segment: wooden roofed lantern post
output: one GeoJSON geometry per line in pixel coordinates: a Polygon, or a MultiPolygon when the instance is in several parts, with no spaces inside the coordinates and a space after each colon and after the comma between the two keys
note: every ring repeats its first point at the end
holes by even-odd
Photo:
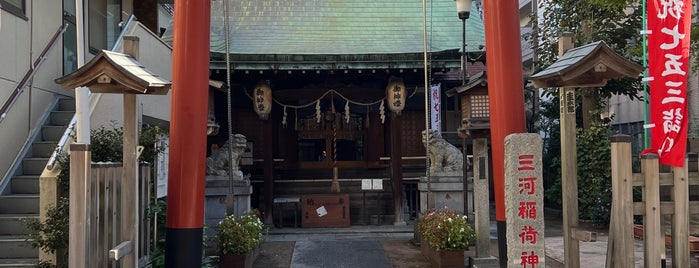
{"type": "MultiPolygon", "coordinates": [[[[470,77],[467,83],[446,91],[447,97],[459,96],[461,105],[461,126],[457,130],[459,136],[465,140],[472,139],[472,187],[473,197],[469,198],[466,194],[471,187],[468,186],[468,176],[465,168],[464,175],[465,213],[473,214],[476,234],[476,256],[471,258],[471,263],[478,265],[494,265],[498,263],[496,257],[492,256],[490,237],[490,188],[488,170],[489,165],[488,148],[488,140],[490,136],[490,106],[488,94],[487,71],[482,71],[470,77]],[[469,200],[473,200],[471,209],[468,205],[469,200]]],[[[468,160],[466,155],[464,167],[467,167],[468,160]]]]}
{"type": "MultiPolygon", "coordinates": [[[[72,73],[54,80],[65,89],[71,89],[81,87],[88,87],[92,93],[110,93],[123,94],[124,101],[123,128],[123,171],[121,183],[122,195],[121,227],[122,243],[110,250],[110,257],[117,260],[121,259],[124,267],[138,267],[138,232],[140,220],[138,214],[138,163],[137,148],[138,144],[137,95],[141,94],[158,95],[166,95],[170,89],[171,83],[151,72],[138,62],[139,40],[137,36],[124,36],[124,53],[120,53],[103,50],[94,57],[91,61],[72,73]]],[[[85,231],[89,229],[86,211],[90,205],[85,203],[89,192],[88,184],[91,155],[89,145],[72,144],[71,148],[70,197],[70,213],[69,224],[70,234],[69,267],[88,267],[86,260],[87,252],[92,250],[86,242],[85,231]],[[71,172],[74,168],[73,160],[78,160],[81,169],[87,170],[87,172],[71,172]]]]}
{"type": "Polygon", "coordinates": [[[558,87],[560,99],[560,119],[562,187],[562,202],[565,267],[580,267],[579,241],[596,241],[596,234],[582,231],[578,229],[578,200],[575,111],[576,110],[575,93],[576,88],[604,87],[609,79],[627,77],[637,77],[642,73],[643,67],[618,55],[602,41],[595,42],[575,48],[572,47],[572,34],[564,33],[559,39],[559,60],[530,78],[536,88],[547,88],[558,87]]]}

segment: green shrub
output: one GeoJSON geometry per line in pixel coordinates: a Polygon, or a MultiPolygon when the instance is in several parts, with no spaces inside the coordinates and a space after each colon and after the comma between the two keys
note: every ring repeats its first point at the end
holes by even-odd
{"type": "Polygon", "coordinates": [[[610,138],[611,132],[605,125],[593,125],[588,129],[584,130],[578,129],[577,141],[578,183],[579,214],[580,219],[589,220],[596,224],[603,225],[607,225],[610,219],[611,199],[612,195],[611,186],[611,149],[610,138]]]}
{"type": "MultiPolygon", "coordinates": [[[[68,248],[69,234],[68,218],[69,214],[69,176],[70,159],[68,154],[60,154],[57,159],[57,165],[61,172],[58,177],[58,191],[59,199],[56,206],[49,207],[46,221],[42,222],[35,218],[27,218],[23,219],[29,230],[26,236],[32,247],[41,249],[48,252],[55,252],[68,248]]],[[[91,157],[93,162],[122,162],[123,149],[123,128],[114,126],[108,128],[104,126],[91,130],[91,157]]],[[[145,147],[139,160],[148,163],[154,163],[157,154],[166,149],[155,146],[159,136],[168,134],[158,127],[144,126],[141,130],[138,143],[145,147]]],[[[59,267],[63,267],[67,260],[67,256],[58,256],[59,267]]],[[[46,262],[40,262],[34,267],[55,267],[54,265],[46,262]]]]}
{"type": "Polygon", "coordinates": [[[423,239],[432,247],[439,251],[460,250],[467,250],[470,246],[475,244],[475,232],[468,223],[467,216],[455,212],[450,210],[444,210],[442,211],[430,211],[421,218],[418,225],[418,229],[423,239]]]}
{"type": "MultiPolygon", "coordinates": [[[[598,123],[585,130],[581,129],[577,129],[577,166],[578,188],[578,200],[579,218],[583,220],[589,220],[598,225],[607,225],[610,219],[611,199],[612,195],[611,186],[611,149],[610,138],[611,132],[605,124],[598,123]]],[[[556,201],[559,206],[561,204],[562,192],[562,184],[560,176],[560,158],[555,158],[552,162],[552,168],[559,170],[559,175],[551,187],[545,191],[547,199],[556,201]]]]}
{"type": "Polygon", "coordinates": [[[221,220],[217,226],[217,243],[220,254],[227,254],[231,253],[236,254],[248,253],[257,247],[264,241],[267,231],[259,217],[257,209],[242,215],[228,215],[221,220]]]}

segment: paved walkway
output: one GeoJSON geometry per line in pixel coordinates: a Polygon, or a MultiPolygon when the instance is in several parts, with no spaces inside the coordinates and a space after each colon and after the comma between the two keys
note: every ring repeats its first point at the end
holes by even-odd
{"type": "Polygon", "coordinates": [[[344,267],[349,268],[393,268],[392,264],[386,256],[379,242],[375,240],[343,240],[311,241],[308,240],[304,241],[299,241],[295,243],[294,251],[291,262],[291,268],[335,267],[340,268],[344,267]]]}
{"type": "MultiPolygon", "coordinates": [[[[388,267],[430,267],[423,264],[394,261],[409,256],[421,257],[419,248],[408,244],[409,240],[413,238],[413,226],[408,226],[353,226],[346,228],[314,228],[310,229],[296,228],[284,228],[271,230],[267,243],[287,243],[288,247],[279,251],[287,251],[285,262],[271,266],[268,262],[264,267],[322,268],[327,267],[379,268],[388,267]],[[390,254],[391,249],[385,247],[398,246],[402,244],[395,241],[404,241],[401,255],[390,254]],[[382,243],[387,241],[394,241],[391,243],[382,243]]],[[[555,219],[546,221],[545,239],[547,260],[547,267],[554,268],[562,268],[564,262],[563,239],[560,221],[555,219]]],[[[580,249],[581,267],[605,267],[608,237],[605,229],[598,229],[597,242],[580,242],[580,249]]],[[[643,240],[636,240],[635,247],[636,267],[643,267],[643,240]]],[[[497,255],[496,225],[492,221],[491,228],[492,254],[497,255]]],[[[666,267],[672,267],[669,259],[666,267]]],[[[697,263],[693,263],[691,267],[696,267],[697,263]]],[[[274,254],[283,254],[283,252],[277,252],[274,254]]]]}

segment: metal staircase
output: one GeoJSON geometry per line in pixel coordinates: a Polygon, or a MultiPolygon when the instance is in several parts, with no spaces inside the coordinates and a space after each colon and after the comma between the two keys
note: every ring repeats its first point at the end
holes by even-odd
{"type": "Polygon", "coordinates": [[[28,231],[21,219],[30,218],[38,218],[39,212],[39,178],[53,152],[57,144],[75,113],[75,100],[67,98],[60,98],[43,125],[39,134],[31,143],[31,147],[23,157],[20,166],[11,177],[7,187],[0,197],[0,267],[32,267],[38,260],[38,250],[30,247],[25,235],[28,231]]]}

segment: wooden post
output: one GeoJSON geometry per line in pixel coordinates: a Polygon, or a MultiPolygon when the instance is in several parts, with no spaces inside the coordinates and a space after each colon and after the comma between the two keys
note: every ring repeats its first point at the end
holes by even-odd
{"type": "MultiPolygon", "coordinates": [[[[571,230],[578,227],[578,212],[577,158],[576,139],[575,88],[559,88],[560,120],[562,187],[562,199],[563,227],[565,267],[580,267],[579,242],[571,236],[571,230]]],[[[573,47],[572,42],[572,34],[568,33],[563,33],[559,40],[559,56],[562,56],[565,52],[573,47]]]]}
{"type": "MultiPolygon", "coordinates": [[[[48,218],[49,208],[57,205],[59,193],[58,176],[59,175],[58,168],[52,169],[44,169],[39,179],[40,194],[39,201],[40,206],[39,211],[39,220],[44,223],[48,218]]],[[[39,261],[48,262],[55,265],[57,265],[56,252],[45,251],[41,249],[39,251],[39,261]]]]}
{"type": "Polygon", "coordinates": [[[631,136],[625,135],[616,135],[611,137],[611,158],[612,180],[612,200],[611,217],[606,267],[634,267],[634,245],[633,228],[629,228],[633,225],[632,173],[631,148],[631,136]]]}
{"type": "Polygon", "coordinates": [[[391,112],[390,123],[390,151],[391,155],[390,162],[391,178],[394,203],[394,225],[399,226],[407,225],[403,216],[403,184],[402,161],[402,155],[400,135],[400,128],[401,120],[400,116],[393,112],[391,112]]]}
{"type": "Polygon", "coordinates": [[[273,119],[262,120],[264,141],[266,141],[263,146],[264,158],[264,172],[263,170],[264,177],[263,181],[264,189],[265,215],[264,222],[270,226],[273,224],[274,180],[274,137],[275,137],[274,133],[278,133],[274,129],[273,119]]]}
{"type": "Polygon", "coordinates": [[[138,175],[136,153],[136,148],[138,144],[138,135],[136,115],[137,113],[136,94],[125,93],[123,96],[124,101],[123,156],[123,171],[121,183],[122,195],[122,241],[132,241],[133,245],[133,250],[128,254],[123,257],[123,267],[138,267],[137,263],[138,241],[138,217],[136,216],[138,205],[138,185],[137,181],[138,175]]]}
{"type": "Polygon", "coordinates": [[[69,208],[69,250],[68,267],[83,268],[88,267],[87,261],[88,253],[90,249],[87,245],[87,231],[90,227],[87,215],[89,188],[87,185],[87,181],[90,176],[91,149],[89,144],[70,144],[70,173],[69,208]]]}
{"type": "Polygon", "coordinates": [[[645,267],[660,267],[662,259],[661,256],[665,249],[664,242],[664,233],[661,229],[660,220],[661,216],[660,212],[659,171],[658,154],[643,154],[641,158],[642,173],[644,178],[643,197],[645,205],[645,212],[643,216],[644,236],[644,263],[645,267]]]}
{"type": "Polygon", "coordinates": [[[579,222],[578,211],[577,159],[576,130],[575,122],[576,118],[575,107],[575,90],[572,88],[559,88],[560,108],[560,122],[561,154],[562,202],[565,267],[580,267],[579,242],[571,237],[570,229],[577,228],[579,222]]]}
{"type": "Polygon", "coordinates": [[[688,201],[689,197],[688,192],[689,185],[688,184],[688,165],[690,156],[695,161],[698,154],[689,154],[684,163],[684,167],[672,167],[674,183],[673,190],[674,212],[672,216],[672,263],[673,267],[690,267],[689,240],[689,210],[688,201]]]}
{"type": "MultiPolygon", "coordinates": [[[[137,108],[137,99],[136,94],[126,93],[123,96],[123,171],[121,183],[122,195],[122,242],[127,241],[131,241],[133,246],[132,251],[123,257],[122,262],[124,268],[138,267],[138,238],[139,222],[137,214],[139,205],[138,198],[138,176],[137,161],[138,131],[137,108]]],[[[139,55],[138,53],[139,39],[135,36],[126,36],[124,39],[124,53],[132,56],[137,60],[139,55]]]]}

